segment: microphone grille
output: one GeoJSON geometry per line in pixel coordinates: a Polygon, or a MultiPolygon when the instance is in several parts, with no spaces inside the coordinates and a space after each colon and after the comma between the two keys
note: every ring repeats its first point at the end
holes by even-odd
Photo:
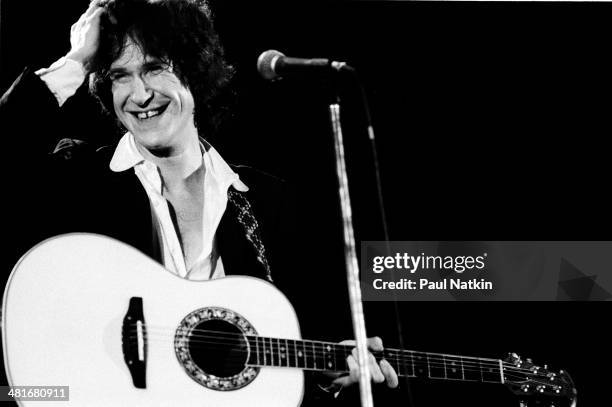
{"type": "Polygon", "coordinates": [[[285,55],[279,51],[273,50],[267,50],[261,54],[258,58],[257,63],[257,69],[260,74],[264,79],[270,80],[277,79],[278,75],[275,71],[275,66],[276,60],[280,57],[284,57],[285,55]]]}

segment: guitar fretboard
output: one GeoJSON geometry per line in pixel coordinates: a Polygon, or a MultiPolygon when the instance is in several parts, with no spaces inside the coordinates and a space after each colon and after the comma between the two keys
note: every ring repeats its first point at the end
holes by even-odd
{"type": "MultiPolygon", "coordinates": [[[[399,376],[425,378],[500,383],[504,383],[503,368],[500,360],[451,355],[394,349],[385,349],[384,351],[372,352],[377,360],[386,359],[395,369],[399,376]]],[[[290,367],[308,370],[323,371],[348,372],[347,359],[354,347],[328,342],[274,338],[255,336],[247,336],[250,351],[248,365],[259,366],[290,367]]]]}

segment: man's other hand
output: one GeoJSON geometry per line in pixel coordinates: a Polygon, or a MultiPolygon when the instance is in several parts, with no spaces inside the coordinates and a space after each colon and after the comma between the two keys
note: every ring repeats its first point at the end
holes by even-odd
{"type": "MultiPolygon", "coordinates": [[[[377,363],[372,353],[368,353],[368,365],[370,372],[371,378],[374,383],[380,383],[385,382],[389,388],[396,388],[398,385],[398,378],[397,374],[391,365],[384,359],[377,363]]],[[[347,358],[347,363],[350,371],[348,375],[337,376],[332,382],[332,386],[339,390],[341,388],[350,386],[359,382],[359,377],[357,359],[357,350],[355,347],[347,358]]],[[[378,337],[367,338],[367,344],[369,350],[376,351],[383,351],[383,341],[378,337]]],[[[343,345],[355,345],[355,340],[346,340],[339,343],[343,345]]]]}
{"type": "Polygon", "coordinates": [[[70,39],[71,45],[71,49],[65,57],[80,63],[87,69],[98,47],[100,28],[100,17],[104,12],[104,8],[98,6],[98,0],[93,0],[86,11],[82,14],[77,22],[72,25],[70,39]]]}

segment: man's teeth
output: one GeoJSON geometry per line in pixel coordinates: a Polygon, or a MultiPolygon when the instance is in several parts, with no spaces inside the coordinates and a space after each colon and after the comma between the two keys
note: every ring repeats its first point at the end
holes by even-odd
{"type": "Polygon", "coordinates": [[[150,118],[159,114],[159,110],[149,110],[151,111],[143,112],[139,112],[137,115],[138,118],[142,120],[143,119],[145,119],[150,118]]]}

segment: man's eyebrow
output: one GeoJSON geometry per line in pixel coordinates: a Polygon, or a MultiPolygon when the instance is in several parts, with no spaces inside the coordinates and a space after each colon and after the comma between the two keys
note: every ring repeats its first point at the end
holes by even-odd
{"type": "Polygon", "coordinates": [[[153,68],[157,68],[161,67],[165,69],[169,69],[169,64],[159,59],[151,59],[153,60],[146,61],[142,66],[145,70],[153,68]]]}
{"type": "Polygon", "coordinates": [[[123,67],[115,67],[113,68],[111,67],[108,72],[109,77],[111,75],[113,75],[119,73],[126,73],[127,71],[127,69],[123,67]]]}

